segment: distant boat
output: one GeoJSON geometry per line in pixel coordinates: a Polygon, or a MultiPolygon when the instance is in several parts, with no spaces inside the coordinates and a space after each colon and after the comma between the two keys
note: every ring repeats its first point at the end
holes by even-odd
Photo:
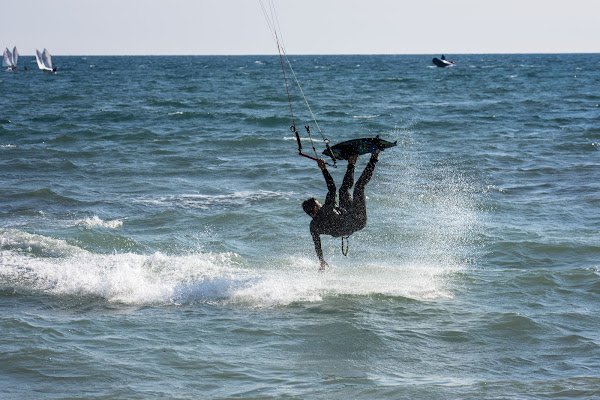
{"type": "Polygon", "coordinates": [[[16,70],[17,68],[18,59],[19,55],[16,46],[14,46],[12,54],[11,51],[7,48],[6,48],[3,54],[2,66],[7,67],[9,71],[16,70]]]}
{"type": "Polygon", "coordinates": [[[451,67],[455,64],[454,63],[453,61],[447,61],[444,54],[443,56],[442,54],[441,58],[433,58],[432,62],[437,66],[442,68],[451,67]]]}
{"type": "Polygon", "coordinates": [[[51,72],[56,70],[57,69],[53,68],[52,62],[52,58],[51,54],[45,48],[41,54],[40,51],[36,49],[36,61],[39,68],[40,69],[44,71],[49,71],[51,72]]]}

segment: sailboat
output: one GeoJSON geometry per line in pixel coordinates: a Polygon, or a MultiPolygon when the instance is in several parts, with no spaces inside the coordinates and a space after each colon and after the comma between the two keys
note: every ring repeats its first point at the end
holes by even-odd
{"type": "Polygon", "coordinates": [[[54,68],[53,70],[52,61],[52,57],[50,53],[44,48],[43,52],[41,54],[40,51],[36,49],[36,61],[38,65],[39,69],[43,70],[44,71],[49,71],[51,72],[56,70],[54,68]]]}
{"type": "Polygon", "coordinates": [[[11,51],[7,48],[6,48],[3,54],[2,65],[3,67],[7,67],[9,71],[16,70],[17,68],[17,64],[19,55],[16,46],[13,49],[12,54],[11,51]]]}

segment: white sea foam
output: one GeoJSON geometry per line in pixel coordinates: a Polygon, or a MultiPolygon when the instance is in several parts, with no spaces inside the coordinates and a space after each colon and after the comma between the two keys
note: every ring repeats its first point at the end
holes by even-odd
{"type": "Polygon", "coordinates": [[[259,305],[285,305],[297,302],[319,302],[329,297],[352,296],[378,296],[402,297],[420,300],[427,300],[453,297],[448,285],[449,270],[436,267],[429,268],[426,266],[414,264],[405,266],[364,264],[351,266],[334,266],[323,273],[317,272],[317,264],[303,258],[295,261],[289,268],[264,271],[259,277],[247,282],[232,293],[230,301],[259,305]]]}
{"type": "Polygon", "coordinates": [[[10,284],[15,287],[32,290],[38,290],[55,295],[75,295],[101,297],[109,301],[130,304],[159,304],[200,301],[217,301],[227,296],[231,289],[251,276],[244,268],[238,265],[237,256],[231,253],[219,254],[199,254],[183,256],[170,256],[159,253],[144,255],[130,253],[120,254],[95,254],[70,245],[61,240],[11,230],[2,232],[0,256],[0,284],[10,284]],[[224,281],[226,285],[219,288],[214,282],[224,281]],[[55,257],[47,257],[43,255],[51,255],[55,257]]]}
{"type": "Polygon", "coordinates": [[[76,255],[82,252],[80,248],[71,245],[64,241],[40,235],[31,234],[14,229],[0,229],[0,249],[8,249],[12,252],[21,253],[33,253],[45,257],[67,257],[76,255]]]}
{"type": "Polygon", "coordinates": [[[371,119],[380,117],[382,115],[356,115],[352,117],[356,119],[371,119]]]}
{"type": "Polygon", "coordinates": [[[103,220],[96,216],[88,217],[81,220],[76,224],[79,225],[91,228],[101,227],[113,229],[119,228],[123,226],[123,222],[119,219],[111,220],[103,220]]]}
{"type": "Polygon", "coordinates": [[[253,307],[283,306],[298,302],[318,302],[328,297],[351,296],[397,296],[424,300],[452,296],[446,285],[448,270],[441,268],[429,268],[423,265],[359,265],[351,267],[333,267],[324,273],[318,273],[315,261],[302,258],[290,258],[271,265],[251,266],[235,253],[203,253],[175,256],[158,253],[147,255],[129,253],[121,254],[95,254],[68,244],[62,240],[11,230],[0,231],[2,249],[0,253],[0,285],[43,292],[53,295],[101,297],[110,302],[129,304],[183,304],[198,303],[235,304],[253,307]]]}

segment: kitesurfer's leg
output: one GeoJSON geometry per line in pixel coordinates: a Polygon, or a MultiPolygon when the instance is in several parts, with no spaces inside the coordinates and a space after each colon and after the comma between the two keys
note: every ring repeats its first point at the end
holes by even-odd
{"type": "Polygon", "coordinates": [[[354,155],[348,158],[348,166],[341,186],[339,190],[339,204],[341,208],[348,209],[352,206],[352,199],[350,191],[354,183],[354,174],[356,161],[358,156],[354,155]]]}
{"type": "Polygon", "coordinates": [[[365,187],[372,177],[378,159],[379,151],[373,153],[365,169],[356,183],[353,194],[353,201],[350,210],[353,219],[354,231],[364,228],[367,222],[367,213],[366,202],[365,187]]]}

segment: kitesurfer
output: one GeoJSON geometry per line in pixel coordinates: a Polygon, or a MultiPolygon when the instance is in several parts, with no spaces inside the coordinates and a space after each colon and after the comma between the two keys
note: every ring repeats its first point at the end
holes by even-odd
{"type": "Polygon", "coordinates": [[[350,190],[354,182],[354,171],[358,155],[353,155],[348,158],[348,166],[341,186],[339,190],[339,206],[336,206],[336,184],[327,170],[325,160],[318,159],[318,165],[322,172],[326,182],[328,190],[325,202],[322,206],[315,198],[306,199],[302,205],[305,212],[311,217],[310,230],[314,243],[315,249],[320,262],[320,271],[324,271],[328,264],[324,259],[321,244],[320,235],[324,234],[336,237],[346,237],[366,226],[367,220],[366,198],[364,188],[370,180],[373,174],[375,166],[378,161],[379,149],[374,152],[360,177],[357,181],[352,196],[350,190]]]}

